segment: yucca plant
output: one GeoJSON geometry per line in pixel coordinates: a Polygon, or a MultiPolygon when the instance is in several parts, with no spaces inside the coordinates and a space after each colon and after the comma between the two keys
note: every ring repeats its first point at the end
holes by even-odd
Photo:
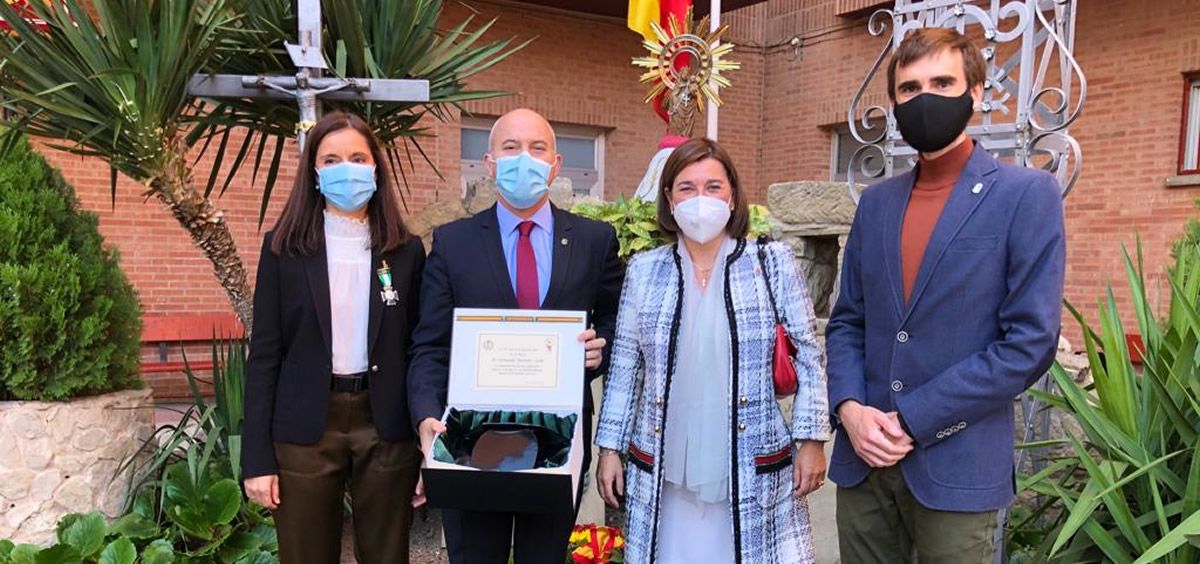
{"type": "Polygon", "coordinates": [[[95,0],[87,4],[91,11],[75,0],[56,0],[47,3],[35,2],[28,5],[45,24],[44,33],[0,1],[0,15],[13,29],[13,33],[0,35],[0,98],[5,122],[15,130],[50,140],[49,145],[72,153],[98,157],[109,164],[114,203],[118,172],[146,186],[145,196],[158,199],[188,231],[194,243],[206,252],[239,317],[248,325],[251,314],[250,290],[234,241],[219,209],[194,189],[182,135],[188,125],[184,117],[190,103],[186,88],[191,75],[206,69],[237,16],[224,0],[95,0]]]}
{"type": "MultiPolygon", "coordinates": [[[[145,196],[161,201],[212,263],[218,280],[247,331],[252,327],[252,301],[245,270],[223,215],[211,198],[221,175],[221,194],[241,167],[253,161],[256,188],[260,166],[267,164],[259,220],[261,224],[283,157],[286,140],[300,127],[295,101],[279,99],[201,100],[188,96],[187,83],[196,73],[214,73],[286,75],[296,72],[284,52],[283,41],[296,41],[296,16],[293,0],[57,0],[29,4],[35,15],[46,23],[44,32],[1,1],[0,16],[13,27],[12,33],[0,33],[0,122],[49,141],[50,146],[81,155],[97,157],[109,164],[114,205],[118,172],[146,186],[145,196]],[[217,150],[207,182],[201,187],[187,153],[195,148],[201,157],[211,148],[217,150]]],[[[352,77],[428,79],[432,90],[428,103],[346,104],[365,116],[387,145],[394,171],[402,175],[414,165],[409,141],[424,133],[423,116],[449,117],[447,106],[504,93],[467,90],[463,81],[520,49],[508,40],[485,42],[481,38],[491,23],[472,28],[471,18],[443,32],[436,28],[443,4],[436,0],[326,0],[324,8],[326,54],[333,74],[352,77]]]]}
{"type": "MultiPolygon", "coordinates": [[[[476,25],[472,15],[445,31],[437,27],[443,8],[442,0],[326,0],[321,3],[326,26],[323,41],[330,76],[373,79],[414,78],[429,81],[429,102],[371,102],[325,101],[325,107],[347,110],[362,115],[382,142],[397,186],[406,186],[407,174],[415,165],[414,151],[437,172],[418,140],[428,134],[427,117],[444,121],[453,118],[450,108],[472,100],[503,96],[505,91],[467,90],[464,81],[500,62],[530,42],[515,44],[513,38],[491,41],[481,39],[496,20],[476,25]]],[[[266,98],[198,100],[197,114],[202,125],[193,132],[192,141],[219,139],[218,159],[208,183],[210,191],[223,164],[220,159],[239,126],[260,134],[242,138],[225,184],[254,146],[256,163],[261,161],[268,138],[276,140],[258,219],[261,223],[272,192],[274,171],[278,166],[284,139],[313,124],[302,123],[294,100],[266,98]]],[[[278,75],[295,73],[282,42],[295,41],[296,19],[294,0],[254,0],[243,3],[237,38],[221,48],[211,70],[216,73],[246,75],[278,75]]]]}
{"type": "Polygon", "coordinates": [[[1052,375],[1060,394],[1039,394],[1052,406],[1065,411],[1078,421],[1084,436],[1063,439],[1073,454],[1056,461],[1035,475],[1021,478],[1020,485],[1050,500],[1048,515],[1056,513],[1038,559],[1066,562],[1168,563],[1186,564],[1200,560],[1200,424],[1200,245],[1180,249],[1175,266],[1168,273],[1171,295],[1166,316],[1159,316],[1147,297],[1140,244],[1136,261],[1125,251],[1124,261],[1132,297],[1132,309],[1145,346],[1143,372],[1134,369],[1124,337],[1125,332],[1111,287],[1100,305],[1098,333],[1073,306],[1067,307],[1082,327],[1094,385],[1082,387],[1059,365],[1053,366],[1052,375]]]}

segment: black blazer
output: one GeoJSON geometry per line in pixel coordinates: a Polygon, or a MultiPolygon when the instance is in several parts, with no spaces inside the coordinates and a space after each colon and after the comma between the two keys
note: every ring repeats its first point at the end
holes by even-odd
{"type": "MultiPolygon", "coordinates": [[[[311,256],[276,255],[270,250],[273,232],[265,234],[256,280],[253,329],[246,369],[242,464],[244,478],[278,473],[272,442],[314,444],[324,432],[332,374],[331,355],[331,312],[326,254],[323,247],[311,256]]],[[[387,253],[372,252],[371,289],[369,295],[369,396],[373,419],[382,439],[389,441],[413,440],[414,436],[409,421],[406,378],[411,332],[417,317],[417,301],[426,254],[419,239],[415,238],[387,253]],[[380,294],[382,286],[375,272],[386,258],[391,270],[393,284],[401,303],[385,307],[380,294]]]]}
{"type": "MultiPolygon", "coordinates": [[[[413,356],[408,378],[409,404],[414,426],[427,417],[441,419],[446,402],[453,309],[459,307],[516,309],[517,305],[502,247],[495,206],[474,216],[450,223],[435,230],[421,291],[420,321],[413,335],[413,356]]],[[[607,340],[603,365],[587,374],[588,382],[605,371],[610,355],[625,267],[618,255],[618,243],[612,226],[552,207],[554,225],[551,279],[542,309],[586,311],[599,336],[607,340]]],[[[593,402],[589,388],[584,387],[585,433],[589,428],[593,402]]]]}

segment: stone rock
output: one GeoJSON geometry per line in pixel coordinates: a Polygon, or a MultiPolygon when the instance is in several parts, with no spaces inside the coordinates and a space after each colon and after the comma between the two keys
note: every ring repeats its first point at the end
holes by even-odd
{"type": "Polygon", "coordinates": [[[39,410],[29,409],[31,410],[21,410],[11,413],[6,417],[8,430],[17,438],[22,439],[33,439],[45,435],[46,431],[46,423],[39,410]]]}
{"type": "MultiPolygon", "coordinates": [[[[15,448],[10,444],[5,444],[3,448],[0,448],[0,469],[7,468],[24,468],[25,464],[19,448],[15,448]]],[[[11,436],[4,434],[0,431],[0,437],[11,436]]]]}
{"type": "Polygon", "coordinates": [[[39,510],[39,502],[35,501],[27,501],[20,503],[12,504],[8,507],[4,508],[4,523],[6,527],[11,530],[19,529],[26,521],[29,517],[39,510]]]}
{"type": "Polygon", "coordinates": [[[76,435],[72,443],[77,449],[88,452],[94,451],[103,447],[110,442],[110,434],[104,427],[92,427],[76,435]]]}
{"type": "Polygon", "coordinates": [[[31,482],[36,473],[22,468],[4,468],[0,470],[0,502],[10,502],[25,498],[29,492],[31,482]]]}
{"type": "Polygon", "coordinates": [[[0,520],[0,538],[7,538],[19,543],[45,544],[53,540],[56,522],[66,513],[81,513],[98,509],[114,515],[125,493],[126,482],[116,478],[115,471],[119,463],[134,453],[141,443],[140,439],[150,436],[154,427],[151,389],[119,392],[65,402],[0,402],[0,417],[7,426],[15,422],[24,430],[11,448],[7,442],[4,454],[0,456],[0,500],[3,504],[3,516],[0,520]],[[29,429],[41,428],[41,433],[32,438],[23,438],[29,429]]]}
{"type": "Polygon", "coordinates": [[[823,225],[834,224],[847,226],[852,223],[856,206],[848,191],[846,183],[810,181],[800,181],[771,184],[768,188],[767,200],[770,213],[780,221],[787,224],[810,225],[823,225]]]}
{"type": "Polygon", "coordinates": [[[550,188],[550,198],[552,203],[556,206],[562,209],[568,209],[573,206],[577,199],[576,195],[574,194],[571,179],[559,176],[552,184],[550,188]]]}
{"type": "Polygon", "coordinates": [[[457,200],[449,200],[431,203],[420,212],[411,216],[407,220],[407,225],[411,232],[422,239],[428,250],[434,228],[464,217],[469,215],[462,202],[457,200]]]}
{"type": "MultiPolygon", "coordinates": [[[[93,501],[94,493],[93,487],[87,484],[87,480],[80,476],[72,476],[70,479],[65,479],[52,497],[52,501],[58,506],[71,512],[86,513],[94,508],[93,501]]],[[[102,489],[98,486],[96,490],[102,489]]]]}
{"type": "Polygon", "coordinates": [[[32,480],[29,490],[29,494],[35,498],[43,500],[51,498],[63,480],[63,475],[58,469],[48,469],[37,474],[32,480]]]}
{"type": "Polygon", "coordinates": [[[26,468],[32,470],[40,470],[46,468],[50,463],[54,456],[53,444],[49,438],[45,437],[33,439],[26,439],[18,441],[18,447],[24,460],[26,468]]]}

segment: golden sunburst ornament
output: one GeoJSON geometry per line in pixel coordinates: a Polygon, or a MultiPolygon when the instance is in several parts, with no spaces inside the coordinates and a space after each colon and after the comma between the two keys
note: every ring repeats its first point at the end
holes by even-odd
{"type": "Polygon", "coordinates": [[[724,25],[715,31],[709,31],[709,17],[705,16],[698,23],[693,20],[692,10],[689,6],[683,22],[678,21],[674,15],[670,16],[668,24],[670,34],[656,22],[650,22],[656,40],[644,40],[643,45],[651,54],[647,56],[634,58],[632,62],[636,66],[648,69],[640,78],[641,83],[655,83],[643,101],[648,103],[668,90],[676,104],[667,105],[672,114],[683,109],[678,102],[694,102],[696,110],[702,110],[706,100],[711,99],[718,107],[722,103],[716,87],[727,87],[731,84],[720,72],[740,69],[740,63],[723,58],[735,48],[732,43],[719,43],[729,26],[724,25]]]}

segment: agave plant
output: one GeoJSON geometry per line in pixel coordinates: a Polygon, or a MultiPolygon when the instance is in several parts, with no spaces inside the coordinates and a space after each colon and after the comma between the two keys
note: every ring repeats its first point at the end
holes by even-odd
{"type": "MultiPolygon", "coordinates": [[[[222,214],[211,198],[220,176],[224,174],[223,192],[239,169],[253,160],[256,187],[260,166],[267,165],[259,220],[261,224],[283,157],[286,142],[300,125],[294,101],[275,99],[198,100],[188,95],[187,83],[196,73],[291,74],[282,41],[295,41],[296,15],[292,0],[91,0],[85,9],[78,0],[57,0],[28,4],[45,30],[0,2],[0,16],[13,30],[0,36],[0,122],[47,140],[50,146],[81,155],[97,157],[109,164],[114,206],[118,172],[146,186],[145,197],[160,200],[207,257],[245,328],[252,328],[251,294],[236,244],[222,214]],[[215,147],[214,165],[201,188],[187,152],[197,147],[201,155],[215,147]]],[[[325,43],[331,71],[338,76],[429,79],[431,99],[425,103],[350,104],[350,109],[365,115],[385,143],[395,172],[402,175],[415,164],[410,149],[420,150],[414,139],[424,133],[423,117],[448,118],[447,106],[504,93],[468,91],[462,81],[498,62],[523,45],[510,46],[511,40],[481,41],[491,23],[473,27],[470,19],[446,31],[437,30],[442,3],[435,0],[326,0],[325,43]]]]}
{"type": "Polygon", "coordinates": [[[1200,560],[1200,381],[1200,245],[1181,249],[1167,279],[1172,291],[1166,317],[1158,316],[1147,297],[1140,245],[1136,262],[1125,252],[1124,260],[1132,297],[1132,307],[1144,344],[1142,373],[1135,371],[1124,336],[1125,332],[1111,287],[1100,307],[1098,333],[1074,307],[1067,307],[1082,326],[1094,385],[1086,388],[1075,382],[1060,365],[1051,370],[1061,395],[1040,394],[1044,400],[1075,417],[1084,435],[1065,439],[1073,454],[1020,481],[1021,485],[1047,498],[1057,514],[1040,552],[1043,559],[1066,562],[1172,563],[1185,564],[1200,560]]]}

